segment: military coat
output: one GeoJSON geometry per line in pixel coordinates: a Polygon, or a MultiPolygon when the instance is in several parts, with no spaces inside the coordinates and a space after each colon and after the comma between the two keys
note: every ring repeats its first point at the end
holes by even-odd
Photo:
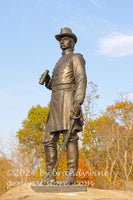
{"type": "MultiPolygon", "coordinates": [[[[48,115],[47,125],[49,126],[50,132],[54,132],[58,131],[69,130],[70,124],[70,112],[73,105],[82,105],[83,102],[85,97],[86,87],[87,81],[85,69],[85,61],[82,55],[80,54],[74,54],[73,52],[69,51],[62,55],[62,56],[59,60],[55,66],[53,70],[52,77],[50,81],[50,85],[49,89],[52,89],[52,94],[50,104],[49,117],[48,115]]],[[[81,118],[77,120],[76,120],[74,125],[73,132],[76,131],[78,132],[82,130],[82,120],[81,118]]]]}

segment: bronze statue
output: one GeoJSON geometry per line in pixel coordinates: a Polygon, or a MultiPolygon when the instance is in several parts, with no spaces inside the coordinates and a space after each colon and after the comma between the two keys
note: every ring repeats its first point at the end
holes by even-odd
{"type": "Polygon", "coordinates": [[[77,40],[76,34],[72,33],[71,28],[62,28],[60,33],[54,37],[60,42],[60,47],[62,50],[62,55],[53,69],[52,78],[49,75],[47,70],[41,77],[42,79],[44,75],[44,79],[41,85],[45,80],[45,86],[52,91],[49,114],[48,116],[46,129],[45,136],[43,142],[45,150],[46,168],[47,175],[42,181],[44,185],[48,183],[55,183],[56,179],[55,172],[53,175],[53,171],[57,158],[57,142],[59,138],[60,133],[63,133],[64,140],[67,136],[68,132],[70,128],[70,123],[71,119],[75,118],[74,124],[71,132],[70,136],[66,145],[67,163],[67,175],[62,182],[67,182],[67,184],[73,184],[76,180],[76,173],[78,169],[78,160],[79,156],[78,149],[78,140],[79,138],[77,134],[78,132],[82,131],[83,121],[81,110],[81,106],[83,103],[85,96],[87,80],[86,76],[85,67],[85,61],[82,55],[78,53],[74,53],[74,47],[77,40]]]}

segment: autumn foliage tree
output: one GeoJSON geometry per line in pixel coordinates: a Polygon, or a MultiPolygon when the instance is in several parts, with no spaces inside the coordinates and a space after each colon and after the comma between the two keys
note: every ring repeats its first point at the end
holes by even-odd
{"type": "Polygon", "coordinates": [[[34,106],[29,110],[27,118],[22,122],[22,128],[18,131],[16,136],[18,137],[19,141],[19,143],[24,145],[27,151],[33,150],[33,149],[37,151],[39,153],[40,157],[41,155],[44,156],[44,148],[42,142],[45,132],[46,127],[47,117],[49,111],[49,107],[42,107],[39,105],[38,104],[35,108],[34,106]]]}
{"type": "Polygon", "coordinates": [[[113,126],[114,133],[112,141],[112,156],[108,157],[113,161],[113,165],[112,168],[110,172],[110,182],[116,184],[116,180],[117,180],[117,184],[122,185],[123,182],[123,184],[127,184],[128,182],[133,180],[133,104],[131,101],[125,100],[117,101],[116,101],[114,105],[110,106],[106,109],[105,115],[116,121],[118,125],[115,129],[113,126]]]}
{"type": "Polygon", "coordinates": [[[0,157],[0,196],[8,190],[7,185],[8,181],[11,179],[11,175],[10,175],[9,171],[13,168],[12,165],[11,161],[3,157],[0,157]]]}
{"type": "Polygon", "coordinates": [[[103,188],[123,188],[127,182],[132,180],[133,176],[133,144],[132,146],[133,138],[133,103],[130,101],[126,101],[120,100],[116,101],[114,105],[108,106],[106,110],[102,115],[98,116],[94,119],[86,121],[82,140],[83,144],[82,151],[84,156],[89,159],[91,169],[96,171],[103,170],[108,176],[101,177],[97,177],[97,186],[103,188]]]}

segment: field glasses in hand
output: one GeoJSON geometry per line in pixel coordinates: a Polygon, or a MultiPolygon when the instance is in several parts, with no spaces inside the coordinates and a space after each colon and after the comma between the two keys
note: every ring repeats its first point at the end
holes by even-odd
{"type": "Polygon", "coordinates": [[[49,71],[50,70],[46,70],[42,75],[40,79],[39,84],[43,85],[47,78],[49,71]]]}

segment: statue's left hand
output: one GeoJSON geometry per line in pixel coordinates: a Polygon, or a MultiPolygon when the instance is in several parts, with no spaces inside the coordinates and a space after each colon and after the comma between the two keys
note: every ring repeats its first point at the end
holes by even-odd
{"type": "Polygon", "coordinates": [[[77,104],[74,104],[71,108],[71,113],[77,115],[79,115],[81,111],[81,105],[77,104]]]}

